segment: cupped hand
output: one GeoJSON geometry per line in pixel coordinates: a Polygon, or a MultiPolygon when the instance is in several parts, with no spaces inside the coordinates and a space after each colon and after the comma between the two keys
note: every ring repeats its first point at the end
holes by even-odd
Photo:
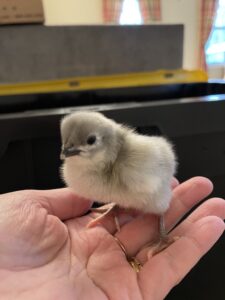
{"type": "Polygon", "coordinates": [[[219,198],[209,199],[202,204],[174,229],[171,230],[180,218],[212,191],[212,185],[210,181],[204,178],[196,177],[176,186],[173,191],[171,206],[165,217],[166,225],[171,237],[179,237],[176,241],[163,251],[153,256],[151,246],[145,247],[156,239],[158,228],[157,218],[152,215],[144,215],[130,214],[121,210],[119,214],[119,219],[121,226],[121,231],[117,232],[112,218],[106,218],[102,224],[92,228],[86,228],[87,223],[95,217],[96,213],[87,213],[92,203],[76,196],[67,189],[44,191],[21,191],[0,195],[0,299],[44,300],[105,299],[119,300],[123,299],[132,300],[147,299],[154,300],[163,299],[174,286],[180,282],[183,278],[198,261],[213,245],[224,231],[225,201],[219,198]],[[142,264],[140,271],[136,273],[127,260],[126,256],[133,257],[142,264]],[[120,244],[124,246],[127,256],[122,249],[120,244]]]}

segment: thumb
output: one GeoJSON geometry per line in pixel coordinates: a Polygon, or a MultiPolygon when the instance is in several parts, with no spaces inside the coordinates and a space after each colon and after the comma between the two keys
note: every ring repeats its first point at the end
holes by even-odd
{"type": "Polygon", "coordinates": [[[63,189],[58,189],[42,191],[37,191],[37,196],[38,196],[36,200],[46,209],[47,209],[48,213],[56,216],[62,220],[66,220],[72,218],[84,215],[91,207],[93,202],[87,199],[78,196],[73,193],[70,189],[66,188],[61,188],[63,189]]]}

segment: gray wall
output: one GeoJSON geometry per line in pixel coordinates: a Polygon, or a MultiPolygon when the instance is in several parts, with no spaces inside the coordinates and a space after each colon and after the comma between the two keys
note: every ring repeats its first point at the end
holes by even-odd
{"type": "Polygon", "coordinates": [[[144,71],[149,71],[159,69],[173,69],[182,67],[183,49],[183,25],[156,25],[134,26],[77,26],[55,27],[47,27],[40,25],[25,25],[23,26],[4,26],[0,27],[0,83],[29,81],[38,80],[43,80],[75,76],[100,75],[114,73],[120,73],[144,71]]]}

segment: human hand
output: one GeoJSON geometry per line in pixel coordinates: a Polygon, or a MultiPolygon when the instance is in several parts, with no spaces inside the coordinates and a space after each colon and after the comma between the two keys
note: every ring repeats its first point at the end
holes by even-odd
{"type": "MultiPolygon", "coordinates": [[[[208,200],[200,206],[169,235],[181,237],[166,249],[152,257],[150,248],[143,247],[154,239],[158,231],[157,220],[155,216],[149,215],[132,217],[121,211],[119,218],[121,224],[121,231],[116,233],[114,221],[107,217],[103,224],[92,228],[86,228],[86,224],[94,217],[95,213],[85,214],[91,206],[91,202],[77,197],[67,189],[46,191],[23,191],[0,195],[0,299],[34,300],[81,299],[114,299],[136,299],[163,299],[168,293],[190,270],[198,261],[213,245],[224,231],[225,203],[222,199],[216,198],[208,200]],[[114,235],[124,245],[127,255],[137,258],[143,266],[137,274],[127,261],[126,257],[115,239],[114,235]]],[[[213,185],[205,178],[196,177],[174,188],[171,206],[165,217],[167,229],[171,228],[186,212],[210,193],[213,185]]]]}

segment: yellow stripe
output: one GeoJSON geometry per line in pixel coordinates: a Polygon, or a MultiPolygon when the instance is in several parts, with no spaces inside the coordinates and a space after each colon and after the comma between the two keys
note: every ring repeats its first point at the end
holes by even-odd
{"type": "Polygon", "coordinates": [[[99,76],[87,77],[78,77],[56,80],[23,83],[0,85],[0,96],[5,95],[31,94],[38,93],[62,92],[71,91],[77,91],[99,89],[108,89],[124,87],[133,87],[163,84],[185,83],[198,82],[206,82],[208,78],[206,73],[200,70],[189,71],[185,70],[158,70],[160,71],[149,72],[133,73],[114,75],[99,76]]]}

